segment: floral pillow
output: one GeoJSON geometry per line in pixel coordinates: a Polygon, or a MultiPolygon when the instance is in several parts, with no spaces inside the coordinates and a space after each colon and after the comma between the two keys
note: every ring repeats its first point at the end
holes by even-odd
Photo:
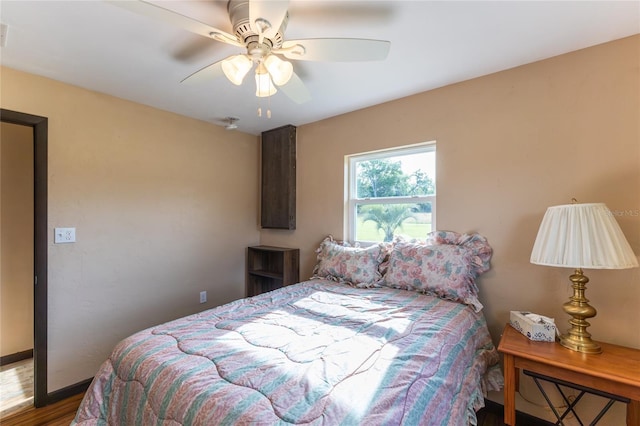
{"type": "Polygon", "coordinates": [[[330,236],[323,240],[319,247],[316,251],[317,255],[317,263],[314,269],[312,278],[323,278],[359,287],[369,287],[375,284],[382,278],[379,269],[380,264],[387,254],[384,246],[380,244],[365,248],[356,247],[352,247],[345,243],[338,243],[330,236]]]}
{"type": "Polygon", "coordinates": [[[456,245],[461,246],[470,250],[472,254],[472,271],[476,277],[490,269],[490,261],[493,251],[486,238],[478,234],[462,234],[451,231],[434,231],[429,233],[426,239],[426,244],[431,245],[441,244],[456,245]]]}
{"type": "Polygon", "coordinates": [[[409,290],[419,291],[445,299],[463,303],[471,306],[478,313],[483,307],[477,298],[478,290],[474,280],[473,263],[473,252],[467,248],[456,245],[432,245],[413,241],[409,242],[396,239],[390,254],[386,273],[380,284],[384,286],[409,290]]]}

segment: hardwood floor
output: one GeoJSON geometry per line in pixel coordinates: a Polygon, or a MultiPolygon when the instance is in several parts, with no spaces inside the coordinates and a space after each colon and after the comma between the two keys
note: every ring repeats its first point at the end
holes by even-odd
{"type": "Polygon", "coordinates": [[[33,368],[34,364],[32,358],[29,358],[6,364],[0,365],[0,418],[9,416],[14,413],[20,412],[26,408],[32,406],[34,402],[34,373],[33,368]]]}
{"type": "Polygon", "coordinates": [[[52,426],[69,426],[73,420],[76,412],[83,398],[84,394],[79,394],[53,404],[40,408],[31,407],[19,413],[4,418],[0,418],[0,425],[5,426],[39,426],[43,425],[52,426]]]}
{"type": "MultiPolygon", "coordinates": [[[[0,418],[0,425],[5,426],[69,426],[73,420],[84,395],[85,394],[81,393],[51,405],[37,409],[32,407],[20,413],[4,418],[0,418]]],[[[503,419],[501,414],[502,405],[491,403],[484,409],[478,411],[478,426],[504,426],[503,419]]],[[[545,426],[551,424],[525,415],[518,414],[517,425],[528,426],[545,426]]]]}

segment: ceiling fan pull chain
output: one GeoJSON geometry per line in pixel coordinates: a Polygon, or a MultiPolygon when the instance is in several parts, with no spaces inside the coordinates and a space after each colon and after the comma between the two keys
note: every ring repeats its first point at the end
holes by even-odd
{"type": "MultiPolygon", "coordinates": [[[[260,105],[261,101],[260,97],[257,97],[258,101],[258,106],[257,113],[258,117],[262,117],[262,109],[260,105]]],[[[259,79],[258,78],[256,82],[257,84],[257,89],[259,93],[261,90],[261,80],[259,79]]],[[[256,71],[257,73],[257,68],[256,71]]]]}
{"type": "MultiPolygon", "coordinates": [[[[258,98],[258,106],[257,113],[258,117],[261,117],[262,115],[262,110],[260,105],[261,101],[259,97],[258,98]]],[[[259,93],[261,84],[259,78],[257,81],[257,87],[259,93]]],[[[256,71],[257,73],[257,68],[256,71]]]]}
{"type": "MultiPolygon", "coordinates": [[[[266,115],[269,120],[271,117],[270,102],[271,94],[271,90],[268,90],[267,101],[268,105],[267,106],[266,115]]],[[[262,84],[263,82],[261,78],[256,79],[257,89],[257,94],[262,93],[262,84]]],[[[257,96],[259,105],[257,112],[258,117],[262,117],[262,109],[260,105],[262,101],[260,100],[261,96],[257,96]]],[[[268,78],[266,84],[268,85],[268,89],[271,89],[271,85],[272,83],[270,78],[268,78]]],[[[262,66],[262,62],[260,62],[258,67],[262,66]]],[[[257,74],[259,72],[259,68],[256,71],[257,74]]]]}

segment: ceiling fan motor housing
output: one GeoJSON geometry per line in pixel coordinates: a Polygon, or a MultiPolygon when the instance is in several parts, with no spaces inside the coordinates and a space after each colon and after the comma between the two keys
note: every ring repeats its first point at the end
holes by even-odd
{"type": "MultiPolygon", "coordinates": [[[[248,44],[252,41],[258,39],[259,34],[252,30],[249,16],[250,0],[230,0],[228,3],[228,11],[234,34],[237,38],[249,48],[248,44]]],[[[265,41],[269,41],[272,49],[280,49],[284,40],[284,33],[288,24],[289,16],[287,12],[277,32],[273,37],[265,38],[265,41]]]]}

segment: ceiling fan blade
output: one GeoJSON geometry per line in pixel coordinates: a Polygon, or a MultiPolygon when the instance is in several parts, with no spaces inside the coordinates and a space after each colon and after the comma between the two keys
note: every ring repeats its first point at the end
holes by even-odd
{"type": "Polygon", "coordinates": [[[231,58],[231,56],[206,66],[188,76],[180,82],[189,84],[200,83],[208,81],[224,76],[224,73],[222,69],[222,62],[226,59],[231,58]]]}
{"type": "Polygon", "coordinates": [[[296,103],[301,104],[307,102],[311,100],[311,95],[309,91],[305,85],[294,71],[290,80],[284,85],[278,88],[288,97],[296,103]]]}
{"type": "Polygon", "coordinates": [[[156,20],[165,22],[169,24],[186,30],[199,35],[236,46],[243,47],[236,37],[226,32],[207,24],[149,2],[141,0],[129,1],[105,0],[106,2],[138,14],[149,17],[156,20]]]}
{"type": "Polygon", "coordinates": [[[273,51],[275,53],[281,54],[289,59],[296,60],[319,61],[349,62],[382,60],[387,57],[390,47],[390,42],[381,40],[341,38],[323,38],[319,39],[309,39],[289,40],[284,42],[281,48],[273,51]]]}
{"type": "Polygon", "coordinates": [[[250,0],[249,5],[249,17],[252,30],[258,34],[268,38],[274,37],[279,29],[287,13],[289,2],[288,0],[250,0]],[[261,25],[265,20],[268,26],[261,25]]]}

